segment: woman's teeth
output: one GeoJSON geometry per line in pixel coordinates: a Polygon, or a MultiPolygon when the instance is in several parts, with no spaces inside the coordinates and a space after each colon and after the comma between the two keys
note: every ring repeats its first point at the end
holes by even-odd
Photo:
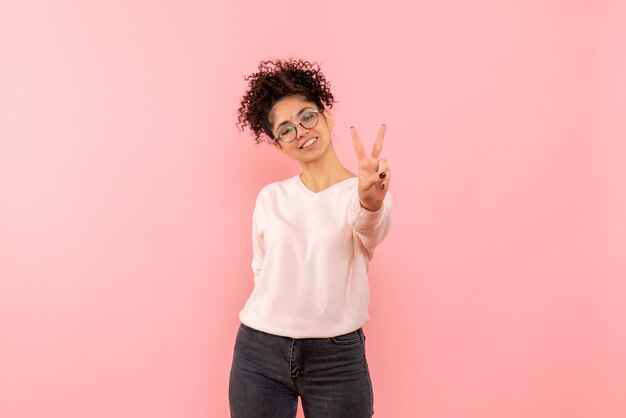
{"type": "Polygon", "coordinates": [[[310,139],[305,143],[303,144],[301,148],[306,148],[311,145],[311,144],[317,140],[317,137],[315,137],[310,139]]]}

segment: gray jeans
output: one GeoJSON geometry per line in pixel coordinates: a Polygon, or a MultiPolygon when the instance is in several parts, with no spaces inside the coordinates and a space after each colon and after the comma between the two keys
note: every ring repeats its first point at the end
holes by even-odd
{"type": "Polygon", "coordinates": [[[372,385],[365,350],[365,336],[361,328],[349,333],[329,338],[292,338],[271,334],[240,324],[236,338],[229,382],[229,398],[231,418],[295,418],[297,409],[298,397],[300,395],[305,418],[369,418],[374,414],[372,385]]]}

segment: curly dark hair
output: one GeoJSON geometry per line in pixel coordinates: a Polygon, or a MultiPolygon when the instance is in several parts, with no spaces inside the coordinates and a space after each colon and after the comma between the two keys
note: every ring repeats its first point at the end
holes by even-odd
{"type": "Polygon", "coordinates": [[[286,60],[266,60],[261,62],[258,67],[259,71],[245,78],[248,82],[248,89],[241,100],[241,106],[238,110],[239,115],[237,125],[242,132],[247,125],[255,135],[255,142],[258,144],[262,142],[261,136],[264,132],[272,141],[274,139],[271,130],[270,111],[275,103],[286,96],[299,95],[316,104],[320,110],[324,109],[323,101],[330,109],[335,101],[330,89],[330,84],[321,72],[319,64],[290,58],[286,60]]]}

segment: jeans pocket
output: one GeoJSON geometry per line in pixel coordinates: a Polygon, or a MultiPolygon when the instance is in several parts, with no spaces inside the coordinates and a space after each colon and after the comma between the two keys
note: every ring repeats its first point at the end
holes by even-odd
{"type": "Polygon", "coordinates": [[[336,336],[330,338],[331,342],[336,345],[348,345],[355,344],[361,341],[361,337],[358,329],[349,333],[336,336]]]}

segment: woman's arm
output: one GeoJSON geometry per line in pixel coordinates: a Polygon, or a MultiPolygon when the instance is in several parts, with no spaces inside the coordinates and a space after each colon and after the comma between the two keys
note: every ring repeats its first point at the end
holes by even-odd
{"type": "Polygon", "coordinates": [[[348,221],[364,246],[367,251],[369,259],[373,258],[374,248],[382,242],[388,234],[391,223],[391,216],[393,205],[393,199],[391,193],[387,193],[379,209],[375,211],[369,211],[360,204],[359,196],[356,191],[352,197],[348,217],[348,221]]]}
{"type": "Polygon", "coordinates": [[[263,261],[265,254],[265,248],[264,244],[263,233],[260,226],[264,215],[264,203],[262,194],[260,192],[257,197],[253,214],[252,231],[253,256],[251,265],[255,278],[260,274],[263,265],[263,261]]]}

